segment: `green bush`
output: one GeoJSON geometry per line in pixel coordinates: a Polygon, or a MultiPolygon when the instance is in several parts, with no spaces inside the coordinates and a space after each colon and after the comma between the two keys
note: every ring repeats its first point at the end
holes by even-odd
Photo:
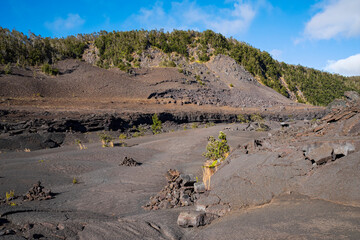
{"type": "Polygon", "coordinates": [[[247,123],[250,121],[246,118],[245,117],[245,116],[241,114],[238,114],[237,117],[237,121],[241,123],[247,123]]]}
{"type": "Polygon", "coordinates": [[[250,116],[250,120],[253,122],[262,122],[263,120],[263,118],[258,114],[253,114],[250,116]]]}
{"type": "Polygon", "coordinates": [[[59,74],[59,70],[55,68],[54,68],[47,63],[45,64],[43,64],[42,68],[42,72],[46,73],[46,74],[55,76],[55,75],[59,74]]]}
{"type": "Polygon", "coordinates": [[[208,143],[206,148],[206,152],[203,153],[203,157],[204,156],[209,159],[213,160],[217,160],[219,159],[224,160],[227,156],[230,150],[230,148],[227,142],[226,135],[224,132],[220,131],[218,136],[219,140],[217,140],[212,136],[211,135],[208,139],[208,143]]]}
{"type": "Polygon", "coordinates": [[[110,147],[108,146],[112,147],[114,146],[113,141],[113,137],[111,137],[111,136],[104,133],[101,133],[99,136],[100,139],[102,143],[103,148],[104,147],[110,147]]]}
{"type": "Polygon", "coordinates": [[[153,134],[159,134],[161,132],[162,128],[162,123],[159,119],[156,113],[152,116],[152,121],[153,123],[151,127],[153,132],[153,134]]]}
{"type": "Polygon", "coordinates": [[[123,133],[119,135],[119,139],[122,140],[127,138],[127,135],[123,133]]]}
{"type": "Polygon", "coordinates": [[[165,61],[161,61],[159,65],[159,66],[164,67],[176,67],[176,63],[174,61],[168,60],[163,60],[165,61]]]}
{"type": "Polygon", "coordinates": [[[146,129],[144,127],[140,126],[137,127],[137,129],[134,125],[133,128],[134,129],[137,131],[131,136],[136,137],[144,136],[145,135],[146,129]]]}
{"type": "Polygon", "coordinates": [[[11,64],[9,63],[5,65],[4,69],[4,73],[7,74],[11,74],[12,72],[11,64]]]}

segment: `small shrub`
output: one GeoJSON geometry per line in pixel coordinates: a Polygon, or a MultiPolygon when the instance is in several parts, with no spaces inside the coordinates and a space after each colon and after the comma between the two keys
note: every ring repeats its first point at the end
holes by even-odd
{"type": "Polygon", "coordinates": [[[133,133],[132,137],[137,137],[144,136],[144,133],[140,132],[136,132],[134,133],[133,133]]]}
{"type": "Polygon", "coordinates": [[[8,201],[12,199],[13,197],[14,199],[15,194],[13,190],[8,191],[10,192],[6,192],[5,196],[6,194],[6,200],[8,201]]]}
{"type": "Polygon", "coordinates": [[[209,122],[205,124],[205,128],[211,127],[216,125],[214,124],[216,123],[211,122],[209,122]]]}
{"type": "Polygon", "coordinates": [[[233,88],[235,86],[231,83],[229,84],[230,88],[233,88]]]}
{"type": "Polygon", "coordinates": [[[268,126],[267,126],[263,123],[259,123],[259,127],[255,130],[260,132],[267,131],[268,131],[268,126]]]}
{"type": "Polygon", "coordinates": [[[199,75],[195,75],[195,78],[198,83],[203,86],[204,84],[205,86],[204,82],[201,81],[203,80],[201,80],[199,75]]]}
{"type": "Polygon", "coordinates": [[[59,74],[59,70],[55,68],[54,68],[47,63],[45,64],[43,64],[42,68],[42,72],[46,73],[44,74],[52,75],[54,76],[59,74]]]}
{"type": "Polygon", "coordinates": [[[224,132],[220,131],[218,136],[219,140],[217,140],[212,136],[211,135],[208,139],[208,143],[206,148],[206,152],[202,153],[204,154],[202,155],[211,160],[219,160],[217,159],[223,160],[226,158],[230,150],[230,148],[228,144],[227,143],[226,135],[224,132]]]}
{"type": "Polygon", "coordinates": [[[132,68],[126,64],[125,64],[121,61],[117,66],[120,70],[126,72],[130,72],[128,71],[132,68]]]}
{"type": "Polygon", "coordinates": [[[183,73],[183,69],[181,68],[179,68],[178,71],[179,73],[183,73]]]}
{"type": "Polygon", "coordinates": [[[160,62],[159,66],[164,67],[176,67],[176,63],[174,61],[170,60],[165,60],[161,62],[160,62]]]}
{"type": "Polygon", "coordinates": [[[5,65],[4,69],[4,73],[7,74],[11,74],[12,72],[12,68],[10,63],[9,63],[5,65]]]}
{"type": "Polygon", "coordinates": [[[113,142],[113,138],[111,136],[104,133],[100,134],[99,136],[102,143],[102,147],[112,147],[114,146],[113,142]]]}
{"type": "Polygon", "coordinates": [[[152,119],[153,123],[151,127],[154,134],[159,134],[161,131],[162,127],[162,123],[158,118],[157,114],[155,113],[152,117],[152,119]]]}
{"type": "Polygon", "coordinates": [[[44,96],[39,93],[34,93],[33,96],[35,98],[44,98],[42,97],[44,96]]]}
{"type": "Polygon", "coordinates": [[[137,129],[134,125],[133,128],[136,132],[132,134],[134,135],[131,136],[136,137],[144,136],[145,135],[146,129],[144,127],[140,126],[137,127],[137,129]]]}
{"type": "Polygon", "coordinates": [[[121,135],[120,133],[119,139],[122,140],[127,138],[127,135],[123,133],[121,135]]]}
{"type": "Polygon", "coordinates": [[[191,129],[194,129],[198,128],[198,124],[197,123],[193,123],[191,127],[193,128],[191,129]]]}
{"type": "Polygon", "coordinates": [[[135,69],[136,68],[140,68],[140,61],[137,59],[135,59],[134,64],[135,69]]]}
{"type": "Polygon", "coordinates": [[[241,123],[247,123],[250,121],[246,118],[245,117],[245,116],[241,114],[238,114],[237,117],[237,121],[241,123]]]}
{"type": "Polygon", "coordinates": [[[75,142],[78,146],[80,150],[87,149],[84,144],[82,144],[81,140],[77,139],[76,138],[75,142]]]}
{"type": "Polygon", "coordinates": [[[73,184],[77,184],[78,182],[78,180],[74,177],[72,181],[73,184]]]}
{"type": "Polygon", "coordinates": [[[210,57],[205,53],[199,55],[199,60],[202,62],[208,62],[210,59],[210,57]]]}
{"type": "Polygon", "coordinates": [[[263,118],[258,114],[253,114],[250,116],[250,120],[253,122],[262,122],[263,120],[263,118]]]}

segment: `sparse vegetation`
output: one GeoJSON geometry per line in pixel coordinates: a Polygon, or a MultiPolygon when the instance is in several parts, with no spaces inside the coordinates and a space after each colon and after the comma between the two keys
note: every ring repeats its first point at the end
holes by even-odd
{"type": "Polygon", "coordinates": [[[152,121],[153,123],[151,127],[153,134],[159,134],[161,132],[162,128],[162,123],[159,119],[156,113],[152,116],[152,121]]]}
{"type": "Polygon", "coordinates": [[[133,127],[133,131],[135,131],[132,135],[132,137],[137,137],[144,136],[146,131],[146,129],[140,125],[138,127],[134,126],[133,127]]]}
{"type": "Polygon", "coordinates": [[[49,75],[55,76],[59,74],[59,70],[53,67],[47,63],[43,64],[43,65],[41,69],[43,70],[41,71],[49,75]]]}
{"type": "Polygon", "coordinates": [[[247,123],[250,121],[246,118],[245,117],[243,114],[238,114],[237,117],[237,121],[241,123],[247,123]]]}
{"type": "Polygon", "coordinates": [[[258,114],[253,114],[250,116],[250,120],[253,122],[259,122],[257,123],[263,122],[264,119],[258,114]]]}
{"type": "Polygon", "coordinates": [[[76,138],[75,142],[78,146],[80,150],[87,149],[85,145],[83,144],[82,144],[81,140],[77,139],[76,138]]]}
{"type": "Polygon", "coordinates": [[[268,127],[263,123],[259,123],[259,127],[255,130],[259,132],[267,131],[268,129],[268,127]]]}
{"type": "Polygon", "coordinates": [[[119,135],[119,139],[122,140],[127,138],[127,135],[123,133],[119,135]]]}
{"type": "Polygon", "coordinates": [[[9,192],[6,192],[5,196],[6,194],[6,201],[8,201],[12,199],[12,197],[13,199],[15,195],[14,190],[10,190],[9,192]]]}
{"type": "Polygon", "coordinates": [[[72,182],[73,184],[77,184],[78,182],[78,181],[74,176],[72,182]]]}
{"type": "Polygon", "coordinates": [[[231,82],[229,85],[230,88],[233,88],[234,86],[231,82]]]}
{"type": "Polygon", "coordinates": [[[114,147],[113,139],[114,138],[109,135],[104,133],[100,134],[99,136],[102,143],[102,147],[114,147]]]}
{"type": "Polygon", "coordinates": [[[170,60],[167,60],[160,62],[159,66],[162,67],[176,67],[176,63],[174,61],[170,60]]]}
{"type": "Polygon", "coordinates": [[[211,127],[216,125],[214,124],[216,123],[211,122],[209,122],[205,124],[205,128],[211,127]]]}
{"type": "Polygon", "coordinates": [[[4,68],[4,73],[7,74],[11,74],[12,72],[12,68],[10,63],[7,63],[4,68]]]}
{"type": "Polygon", "coordinates": [[[195,75],[195,78],[198,83],[203,86],[204,85],[205,85],[203,81],[201,79],[199,75],[195,75]]]}
{"type": "Polygon", "coordinates": [[[198,128],[198,124],[196,123],[192,123],[191,128],[194,129],[198,128]]]}
{"type": "Polygon", "coordinates": [[[34,93],[33,96],[35,98],[42,98],[44,97],[40,94],[42,93],[34,93]]]}
{"type": "MultiPolygon", "coordinates": [[[[326,105],[335,99],[341,97],[345,91],[352,90],[360,92],[360,85],[357,77],[346,77],[296,65],[292,65],[274,60],[269,53],[255,48],[243,42],[238,41],[232,38],[227,39],[222,35],[209,30],[203,32],[175,30],[171,32],[153,30],[149,31],[141,30],[122,32],[117,31],[110,32],[102,31],[90,34],[80,34],[63,38],[44,38],[31,33],[28,36],[20,32],[0,27],[0,46],[3,50],[0,54],[0,64],[16,63],[20,65],[27,65],[38,66],[44,64],[52,64],[56,61],[68,58],[80,58],[90,42],[94,44],[99,51],[99,59],[97,65],[104,68],[117,67],[124,71],[128,71],[132,67],[139,67],[139,60],[138,55],[150,48],[156,48],[167,54],[169,58],[160,65],[167,67],[177,67],[172,56],[182,56],[194,63],[196,55],[200,62],[207,62],[212,55],[224,54],[231,57],[265,85],[288,97],[290,95],[281,80],[286,82],[290,91],[295,94],[299,102],[306,102],[317,105],[326,105]],[[190,48],[198,48],[197,52],[190,55],[190,48]]],[[[51,74],[55,74],[56,70],[46,70],[51,74]]],[[[203,85],[202,81],[198,83],[203,85]]]]}

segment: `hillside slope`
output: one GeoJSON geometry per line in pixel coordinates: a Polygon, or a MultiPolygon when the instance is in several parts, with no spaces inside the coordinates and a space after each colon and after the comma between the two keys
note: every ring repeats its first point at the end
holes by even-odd
{"type": "Polygon", "coordinates": [[[222,106],[237,107],[270,107],[296,104],[270,88],[260,84],[244,69],[228,56],[219,55],[205,65],[197,63],[185,65],[181,72],[175,67],[143,67],[139,69],[133,70],[131,74],[126,73],[116,68],[108,69],[103,69],[82,61],[69,59],[57,62],[54,66],[59,69],[59,76],[49,76],[43,73],[39,69],[33,68],[26,69],[13,67],[13,74],[1,75],[0,80],[1,87],[0,96],[4,98],[45,100],[66,99],[91,99],[100,101],[104,100],[109,102],[119,100],[125,100],[134,102],[139,101],[151,103],[178,105],[184,105],[188,104],[222,106]]]}
{"type": "Polygon", "coordinates": [[[3,65],[0,69],[4,73],[11,71],[11,63],[16,63],[20,66],[33,65],[40,65],[46,63],[52,64],[60,60],[71,58],[80,58],[85,55],[88,62],[106,69],[116,67],[126,72],[155,62],[158,58],[148,53],[167,54],[167,59],[159,61],[157,65],[176,67],[182,70],[183,66],[177,60],[181,58],[186,65],[197,63],[205,63],[220,54],[227,55],[233,59],[261,83],[271,88],[287,97],[300,102],[305,102],[317,105],[326,105],[336,98],[342,97],[345,91],[354,90],[360,92],[360,86],[358,78],[349,78],[324,72],[309,68],[291,65],[274,60],[269,53],[260,50],[231,38],[226,38],[209,30],[203,32],[175,30],[171,33],[153,30],[149,31],[108,32],[104,31],[97,33],[73,36],[59,39],[44,38],[31,34],[27,36],[15,30],[11,31],[0,27],[0,61],[3,65]]]}

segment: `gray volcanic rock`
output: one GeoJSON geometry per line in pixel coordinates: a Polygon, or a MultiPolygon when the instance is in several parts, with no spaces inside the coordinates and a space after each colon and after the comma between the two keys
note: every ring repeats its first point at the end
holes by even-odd
{"type": "Polygon", "coordinates": [[[125,156],[121,163],[118,165],[125,166],[130,166],[128,167],[134,166],[138,166],[142,164],[140,163],[139,163],[132,158],[127,158],[129,157],[125,156]]]}
{"type": "Polygon", "coordinates": [[[225,55],[220,54],[216,56],[215,57],[215,58],[207,64],[210,70],[211,70],[217,73],[220,77],[221,78],[227,79],[227,81],[231,82],[238,83],[242,82],[251,83],[257,86],[261,86],[258,82],[250,73],[245,70],[243,66],[239,65],[235,60],[230,57],[225,55]]]}
{"type": "Polygon", "coordinates": [[[355,102],[360,100],[360,96],[358,92],[354,91],[346,91],[344,94],[345,97],[350,101],[351,101],[355,102]]]}

